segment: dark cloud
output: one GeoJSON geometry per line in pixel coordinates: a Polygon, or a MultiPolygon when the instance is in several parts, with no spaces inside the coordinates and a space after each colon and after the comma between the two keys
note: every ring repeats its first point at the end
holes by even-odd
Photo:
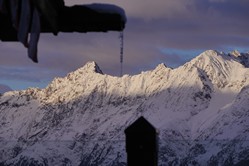
{"type": "MultiPolygon", "coordinates": [[[[145,70],[152,69],[159,63],[164,63],[170,66],[179,66],[191,58],[185,54],[190,51],[195,50],[200,50],[215,49],[221,51],[231,51],[231,49],[239,49],[244,50],[249,49],[249,22],[247,18],[249,14],[249,0],[209,0],[157,0],[153,1],[149,0],[127,0],[123,1],[109,0],[95,0],[94,2],[117,4],[125,9],[128,19],[127,26],[125,30],[124,67],[124,72],[130,74],[135,74],[145,70]],[[179,50],[174,52],[162,52],[162,49],[175,50],[179,50]]],[[[0,74],[0,79],[16,79],[35,82],[39,83],[45,80],[50,80],[54,77],[61,76],[82,66],[88,61],[96,61],[105,73],[113,75],[119,75],[119,51],[120,47],[118,38],[119,32],[109,32],[107,33],[89,33],[85,34],[77,33],[71,33],[69,34],[61,33],[56,37],[51,34],[42,35],[39,44],[39,64],[33,64],[27,57],[26,49],[20,43],[0,43],[0,65],[1,69],[0,74]]],[[[85,3],[91,3],[94,1],[88,0],[83,1],[79,0],[65,0],[66,5],[80,4],[85,3]]]]}

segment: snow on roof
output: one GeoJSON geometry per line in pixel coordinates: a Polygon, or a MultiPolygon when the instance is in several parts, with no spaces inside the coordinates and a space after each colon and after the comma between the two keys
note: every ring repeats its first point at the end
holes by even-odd
{"type": "Polygon", "coordinates": [[[121,7],[111,4],[106,4],[96,3],[92,3],[94,4],[84,5],[87,7],[93,10],[97,11],[101,13],[105,13],[118,14],[121,16],[123,21],[126,22],[127,20],[126,15],[124,9],[121,8],[121,7]]]}

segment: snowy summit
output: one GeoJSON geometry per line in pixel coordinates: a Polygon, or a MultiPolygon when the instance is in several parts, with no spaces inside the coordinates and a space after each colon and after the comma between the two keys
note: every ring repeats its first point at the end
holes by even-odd
{"type": "Polygon", "coordinates": [[[0,96],[0,165],[30,165],[34,164],[45,165],[71,165],[126,166],[125,138],[124,130],[142,115],[159,131],[159,165],[229,165],[244,164],[249,161],[249,108],[249,53],[234,52],[227,54],[212,50],[208,50],[184,65],[174,69],[169,68],[161,64],[154,69],[134,76],[115,77],[104,74],[95,62],[89,62],[83,67],[69,74],[63,78],[56,78],[44,89],[31,88],[21,91],[11,91],[0,96]]]}

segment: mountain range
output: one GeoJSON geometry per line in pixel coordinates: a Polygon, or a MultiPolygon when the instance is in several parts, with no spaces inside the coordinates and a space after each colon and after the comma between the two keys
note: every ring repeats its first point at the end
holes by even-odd
{"type": "Polygon", "coordinates": [[[127,75],[116,77],[104,74],[95,62],[90,62],[81,68],[70,73],[65,78],[55,78],[45,89],[31,88],[26,90],[6,92],[0,96],[0,166],[21,165],[35,165],[44,166],[48,165],[97,166],[126,166],[125,136],[124,130],[137,119],[141,116],[145,117],[158,131],[158,141],[159,147],[158,156],[159,166],[170,165],[246,165],[249,161],[249,53],[240,53],[236,51],[225,53],[212,50],[208,50],[178,68],[172,69],[160,63],[154,70],[144,72],[133,76],[127,75]]]}

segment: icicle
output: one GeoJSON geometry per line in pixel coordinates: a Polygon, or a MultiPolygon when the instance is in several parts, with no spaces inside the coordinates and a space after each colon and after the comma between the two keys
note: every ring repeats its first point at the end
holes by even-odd
{"type": "Polygon", "coordinates": [[[123,57],[124,53],[123,55],[124,51],[124,34],[122,30],[120,33],[119,39],[120,37],[120,77],[124,76],[123,75],[123,57]]]}

